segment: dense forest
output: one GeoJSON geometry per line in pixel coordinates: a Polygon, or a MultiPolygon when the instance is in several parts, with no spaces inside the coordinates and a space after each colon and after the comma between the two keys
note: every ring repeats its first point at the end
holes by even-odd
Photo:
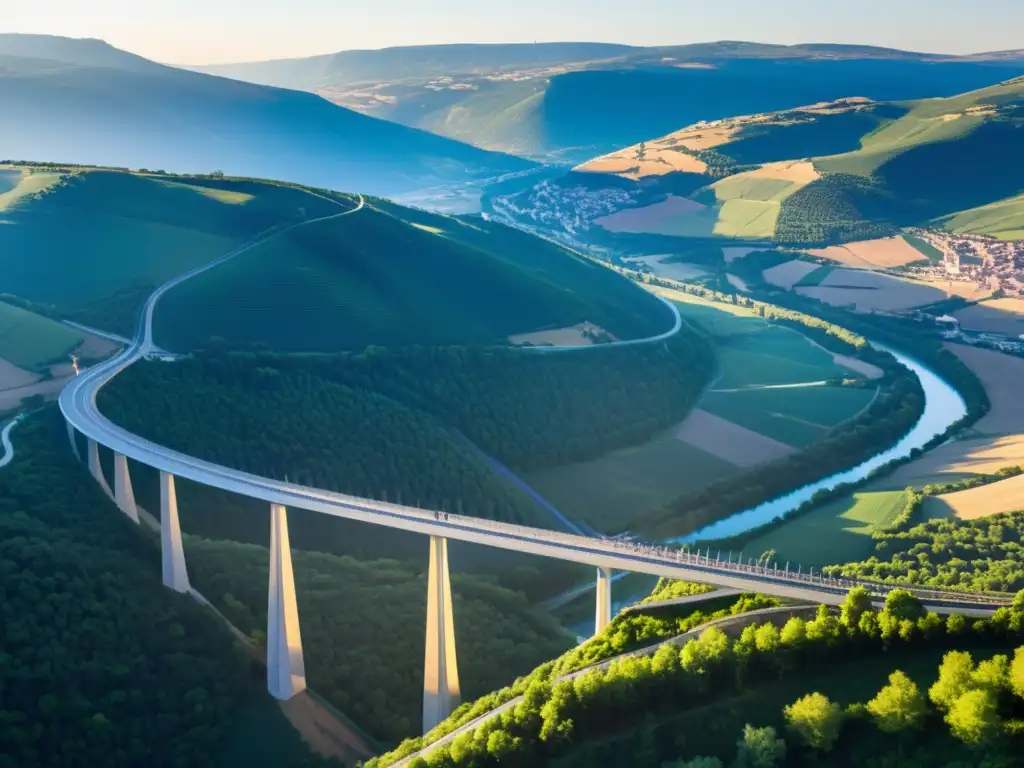
{"type": "Polygon", "coordinates": [[[783,201],[774,235],[775,242],[791,244],[826,244],[889,236],[895,232],[899,223],[912,223],[904,211],[908,204],[894,197],[878,182],[851,174],[833,173],[824,176],[799,190],[783,201]]]}
{"type": "Polygon", "coordinates": [[[468,441],[513,468],[523,470],[583,460],[641,441],[685,417],[712,373],[711,349],[699,336],[685,331],[663,343],[562,354],[500,348],[415,348],[393,351],[373,347],[360,354],[282,358],[267,354],[209,354],[171,364],[154,362],[136,364],[100,392],[101,409],[120,425],[178,450],[260,474],[272,475],[319,487],[500,519],[544,524],[529,499],[489,470],[486,462],[468,441]]]}
{"type": "MultiPolygon", "coordinates": [[[[170,592],[160,584],[160,549],[117,511],[69,454],[63,423],[55,409],[48,409],[18,427],[16,459],[0,473],[0,608],[0,767],[19,768],[30,766],[237,766],[240,758],[225,745],[253,723],[246,712],[268,704],[262,670],[256,673],[217,620],[187,597],[170,592]]],[[[318,765],[275,706],[268,719],[245,739],[259,757],[247,765],[302,766],[318,765]]]]}
{"type": "MultiPolygon", "coordinates": [[[[715,766],[739,752],[756,751],[775,759],[732,765],[776,766],[821,764],[859,766],[876,759],[876,765],[979,765],[987,754],[1005,759],[1017,750],[1024,706],[1024,650],[1013,658],[1001,653],[976,664],[968,648],[983,657],[1012,648],[1024,624],[1023,600],[983,621],[927,613],[909,592],[894,589],[881,612],[873,610],[868,592],[855,588],[837,614],[821,605],[811,621],[790,613],[725,631],[713,626],[681,646],[668,642],[570,678],[531,681],[516,705],[411,763],[417,768],[555,765],[566,768],[599,765],[628,765],[632,768],[658,768],[665,765],[715,766]],[[744,721],[778,729],[749,740],[741,734],[744,721]],[[905,665],[929,686],[927,702],[917,681],[897,672],[905,665]],[[820,685],[846,704],[845,708],[822,693],[810,695],[820,685]],[[951,647],[961,650],[944,655],[935,681],[934,672],[939,657],[951,647]],[[784,729],[788,738],[780,748],[778,733],[784,729]]],[[[391,765],[403,750],[369,762],[371,768],[391,765]]]]}
{"type": "MultiPolygon", "coordinates": [[[[293,551],[293,563],[308,684],[380,740],[395,743],[420,731],[427,587],[424,564],[393,561],[363,561],[320,553],[293,551]]],[[[498,688],[566,650],[574,641],[548,615],[530,607],[524,597],[476,577],[454,572],[452,580],[459,674],[464,700],[471,700],[498,688]]],[[[188,538],[185,544],[192,583],[239,628],[264,642],[266,625],[268,552],[264,547],[188,538]]]]}

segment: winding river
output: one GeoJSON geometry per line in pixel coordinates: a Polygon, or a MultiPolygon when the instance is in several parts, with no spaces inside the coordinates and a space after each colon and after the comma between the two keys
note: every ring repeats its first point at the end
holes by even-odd
{"type": "Polygon", "coordinates": [[[704,527],[686,536],[671,540],[676,543],[687,543],[699,540],[712,540],[738,535],[765,524],[808,501],[819,491],[832,489],[839,485],[863,480],[873,471],[894,460],[908,457],[913,450],[921,448],[967,414],[967,406],[960,394],[948,383],[915,359],[884,345],[872,342],[873,347],[891,353],[899,362],[917,375],[925,396],[924,410],[917,424],[895,445],[854,467],[807,485],[787,494],[704,527]]]}

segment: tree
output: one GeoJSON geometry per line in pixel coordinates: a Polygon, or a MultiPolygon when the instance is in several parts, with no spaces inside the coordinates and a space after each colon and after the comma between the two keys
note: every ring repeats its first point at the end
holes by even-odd
{"type": "Polygon", "coordinates": [[[757,650],[762,653],[770,654],[776,652],[780,643],[780,635],[779,631],[774,624],[766,623],[756,629],[754,637],[757,650]]]}
{"type": "Polygon", "coordinates": [[[927,714],[927,703],[919,688],[905,673],[897,670],[890,674],[888,683],[867,705],[867,709],[880,729],[887,733],[895,733],[919,727],[927,714]]]}
{"type": "Polygon", "coordinates": [[[850,590],[841,608],[841,623],[851,630],[858,628],[861,617],[864,613],[871,610],[872,605],[870,592],[864,586],[857,586],[850,590]]]}
{"type": "Polygon", "coordinates": [[[885,603],[885,612],[899,620],[911,620],[916,621],[924,615],[925,611],[917,597],[907,590],[903,589],[892,590],[887,596],[885,603]]]}
{"type": "Polygon", "coordinates": [[[801,698],[784,709],[784,715],[789,729],[808,747],[825,752],[830,750],[840,735],[843,721],[843,710],[821,693],[812,693],[801,698]]]}
{"type": "Polygon", "coordinates": [[[1011,609],[1016,612],[1024,612],[1024,588],[1016,593],[1011,604],[1011,609]]]}
{"type": "Polygon", "coordinates": [[[1002,654],[998,654],[987,660],[980,662],[972,675],[972,683],[975,688],[989,691],[998,697],[1001,692],[1010,689],[1011,665],[1008,657],[1002,654]]]}
{"type": "Polygon", "coordinates": [[[945,718],[954,736],[967,744],[980,745],[994,737],[1000,730],[1001,720],[995,695],[989,690],[976,689],[965,692],[953,702],[945,718]]]}
{"type": "Polygon", "coordinates": [[[961,651],[951,651],[944,655],[939,668],[939,677],[929,690],[929,697],[933,703],[941,709],[948,710],[958,698],[972,688],[973,680],[974,664],[970,653],[961,651]]]}
{"type": "Polygon", "coordinates": [[[746,723],[741,739],[737,743],[737,755],[732,768],[775,768],[781,764],[785,758],[786,752],[786,745],[784,740],[778,736],[776,730],[771,727],[758,728],[746,723]]]}
{"type": "Polygon", "coordinates": [[[1013,692],[1019,697],[1024,698],[1024,646],[1015,650],[1010,670],[1010,686],[1013,692]]]}
{"type": "Polygon", "coordinates": [[[794,616],[789,619],[783,627],[780,635],[780,639],[783,645],[790,646],[797,646],[803,643],[806,639],[806,621],[799,617],[794,616]]]}

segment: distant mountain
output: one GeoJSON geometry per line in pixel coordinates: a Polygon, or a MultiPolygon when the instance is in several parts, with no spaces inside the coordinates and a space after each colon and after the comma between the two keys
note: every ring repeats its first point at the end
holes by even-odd
{"type": "Polygon", "coordinates": [[[569,42],[564,43],[510,44],[461,44],[397,47],[374,50],[355,50],[304,58],[245,63],[186,67],[192,70],[262,84],[310,90],[331,86],[380,83],[410,79],[421,79],[456,74],[491,74],[513,69],[602,60],[623,56],[642,49],[618,44],[569,42]]]}
{"type": "Polygon", "coordinates": [[[38,160],[164,169],[181,172],[208,172],[217,168],[229,174],[279,178],[313,185],[390,195],[430,186],[520,170],[529,166],[525,161],[485,151],[432,134],[353,112],[309,93],[272,88],[167,67],[118,50],[98,41],[0,34],[0,101],[8,118],[0,123],[0,156],[7,159],[38,160]]]}
{"type": "Polygon", "coordinates": [[[734,41],[642,48],[584,43],[497,46],[469,45],[386,49],[382,51],[354,51],[307,59],[203,68],[248,81],[283,84],[315,91],[336,104],[485,148],[546,161],[580,162],[701,120],[794,108],[806,104],[853,96],[885,101],[947,96],[996,83],[1024,72],[1024,60],[1001,53],[966,58],[869,46],[811,43],[791,46],[734,41]]]}

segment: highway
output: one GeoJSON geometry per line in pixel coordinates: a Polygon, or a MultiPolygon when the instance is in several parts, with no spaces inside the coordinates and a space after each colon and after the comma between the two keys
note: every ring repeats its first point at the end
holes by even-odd
{"type": "MultiPolygon", "coordinates": [[[[146,302],[132,344],[107,362],[92,366],[67,384],[60,397],[60,407],[66,420],[86,437],[132,459],[178,477],[272,503],[401,530],[554,558],[598,567],[701,582],[744,591],[755,591],[798,600],[839,604],[855,581],[833,580],[790,570],[730,562],[661,545],[652,545],[540,529],[427,510],[326,491],[250,474],[185,455],[131,434],[102,415],[96,405],[97,392],[124,369],[153,352],[152,319],[158,300],[174,287],[293,229],[357,212],[365,206],[361,197],[358,206],[342,213],[292,225],[269,232],[207,264],[180,275],[157,289],[146,302]]],[[[1010,602],[1010,597],[937,591],[910,587],[930,608],[991,611],[1010,602]]],[[[893,586],[865,583],[876,597],[883,597],[893,586]]],[[[677,332],[681,321],[673,306],[677,321],[675,329],[646,341],[659,341],[677,332]]]]}

